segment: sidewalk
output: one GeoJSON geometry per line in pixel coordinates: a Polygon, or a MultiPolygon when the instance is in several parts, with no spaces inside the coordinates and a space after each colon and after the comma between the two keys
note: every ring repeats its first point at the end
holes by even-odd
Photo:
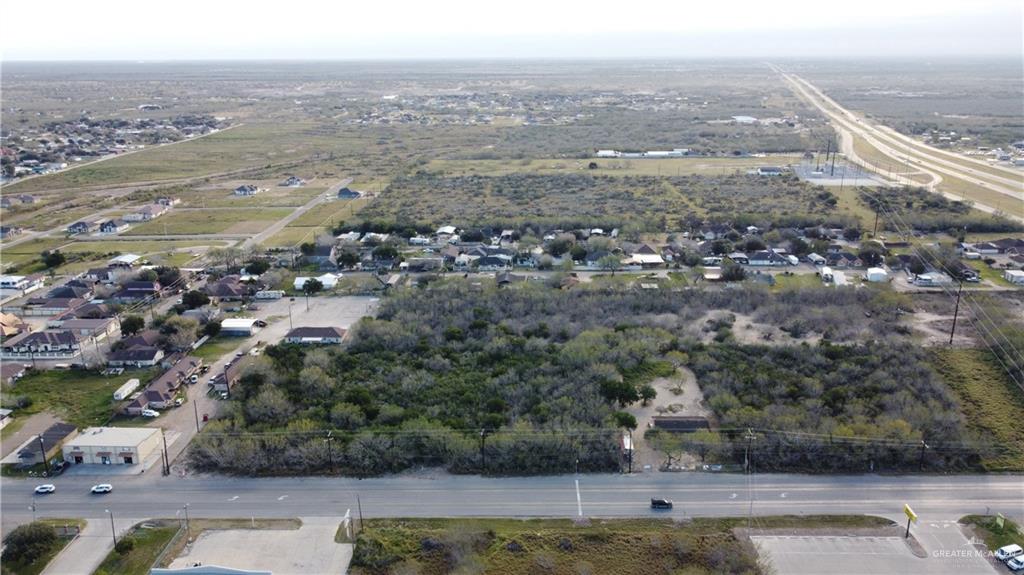
{"type": "MultiPolygon", "coordinates": [[[[42,572],[42,575],[87,575],[93,573],[113,548],[113,541],[109,516],[94,518],[88,518],[86,526],[75,540],[57,555],[42,572]]],[[[141,521],[140,519],[115,517],[115,527],[119,538],[123,535],[133,526],[141,521]]]]}

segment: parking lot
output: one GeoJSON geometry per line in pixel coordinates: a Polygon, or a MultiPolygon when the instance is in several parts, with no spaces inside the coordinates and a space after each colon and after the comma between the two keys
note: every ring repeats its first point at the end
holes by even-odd
{"type": "Polygon", "coordinates": [[[967,539],[954,521],[922,522],[913,529],[914,535],[925,551],[925,558],[915,556],[903,538],[896,536],[826,536],[776,535],[756,536],[750,537],[762,554],[766,554],[779,575],[905,575],[911,573],[921,573],[957,575],[991,575],[997,572],[985,557],[986,550],[967,539]]]}
{"type": "Polygon", "coordinates": [[[324,573],[345,573],[351,560],[352,544],[335,543],[334,537],[340,523],[340,518],[301,518],[302,526],[296,530],[276,529],[254,530],[246,529],[212,530],[203,532],[192,545],[171,563],[170,568],[187,568],[197,563],[239,569],[268,571],[278,575],[324,573]]]}

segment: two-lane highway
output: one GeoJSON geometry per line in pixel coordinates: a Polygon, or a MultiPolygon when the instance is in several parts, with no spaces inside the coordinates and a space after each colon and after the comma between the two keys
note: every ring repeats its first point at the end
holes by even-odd
{"type": "Polygon", "coordinates": [[[218,476],[173,477],[137,476],[111,479],[113,494],[92,496],[87,489],[101,478],[64,476],[53,480],[58,492],[40,497],[31,493],[36,481],[3,479],[1,507],[5,529],[31,518],[30,506],[35,500],[38,517],[104,517],[104,508],[130,517],[172,517],[186,502],[195,517],[255,517],[340,516],[357,506],[357,494],[365,517],[442,516],[574,517],[578,515],[616,517],[651,515],[647,505],[651,496],[674,499],[673,516],[745,516],[752,508],[754,515],[841,513],[896,516],[907,503],[923,516],[948,520],[990,509],[1020,520],[1024,518],[1024,477],[1005,475],[905,476],[845,475],[841,476],[704,474],[696,473],[611,474],[520,478],[487,478],[441,474],[404,476],[359,480],[348,478],[238,478],[218,476]],[[579,479],[579,500],[574,482],[579,479]]]}

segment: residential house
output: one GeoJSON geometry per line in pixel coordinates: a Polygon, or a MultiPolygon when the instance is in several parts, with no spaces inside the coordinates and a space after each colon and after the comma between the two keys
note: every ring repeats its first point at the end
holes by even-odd
{"type": "Polygon", "coordinates": [[[279,184],[280,187],[300,187],[307,183],[303,179],[293,175],[291,175],[279,184]]]}
{"type": "Polygon", "coordinates": [[[511,257],[499,255],[487,255],[476,260],[477,267],[479,271],[503,271],[511,269],[511,257]]]}
{"type": "Polygon", "coordinates": [[[780,167],[772,166],[766,166],[762,167],[758,167],[756,170],[756,174],[760,176],[781,176],[784,172],[784,168],[780,167]]]}
{"type": "Polygon", "coordinates": [[[359,242],[360,238],[362,237],[362,233],[355,231],[351,231],[349,232],[340,234],[335,238],[340,242],[345,242],[354,243],[359,242]]]}
{"type": "Polygon", "coordinates": [[[80,338],[94,338],[97,340],[101,340],[112,334],[116,331],[116,324],[113,318],[101,318],[97,319],[71,319],[60,321],[58,327],[62,330],[71,332],[80,338]]]}
{"type": "Polygon", "coordinates": [[[63,330],[55,331],[46,331],[23,333],[6,340],[0,348],[0,356],[4,359],[56,359],[65,360],[72,359],[80,355],[82,350],[79,337],[72,332],[63,330]]]}
{"type": "Polygon", "coordinates": [[[122,219],[129,222],[142,222],[151,221],[168,211],[169,206],[158,203],[145,206],[134,212],[122,216],[122,219]]]}
{"type": "Polygon", "coordinates": [[[154,346],[144,345],[133,345],[128,347],[123,347],[110,353],[107,358],[107,365],[113,367],[152,367],[158,364],[163,358],[165,354],[162,350],[154,346]]]}
{"type": "Polygon", "coordinates": [[[998,253],[1014,254],[1012,255],[1024,254],[1024,239],[1012,238],[1002,238],[1004,239],[995,240],[990,243],[996,246],[1001,251],[998,253]]]}
{"type": "Polygon", "coordinates": [[[346,330],[338,327],[299,327],[291,330],[284,336],[284,342],[291,344],[313,345],[318,344],[340,344],[345,338],[347,334],[346,330]]]}
{"type": "Polygon", "coordinates": [[[789,265],[790,261],[783,255],[778,253],[774,250],[761,250],[749,255],[748,262],[750,266],[768,266],[773,267],[789,265]]]}
{"type": "Polygon", "coordinates": [[[70,234],[80,234],[92,232],[99,228],[95,222],[78,221],[68,226],[67,231],[70,234]]]}
{"type": "Polygon", "coordinates": [[[442,270],[444,266],[444,262],[443,258],[433,257],[422,257],[420,258],[411,258],[405,262],[408,271],[413,272],[433,272],[442,270]]]}
{"type": "Polygon", "coordinates": [[[140,255],[128,253],[117,256],[107,261],[108,267],[128,268],[129,269],[142,263],[143,259],[140,255]]]}
{"type": "Polygon", "coordinates": [[[356,199],[362,196],[362,193],[358,191],[355,191],[347,187],[343,187],[342,189],[338,191],[337,196],[338,199],[356,199]]]}
{"type": "Polygon", "coordinates": [[[1020,270],[1005,270],[1003,274],[1004,279],[1012,284],[1017,285],[1024,285],[1024,271],[1020,270]]]}
{"type": "Polygon", "coordinates": [[[0,226],[0,239],[10,239],[22,233],[23,229],[17,226],[0,226]]]}
{"type": "Polygon", "coordinates": [[[204,289],[205,293],[210,297],[214,297],[222,301],[237,301],[249,296],[249,287],[241,283],[239,275],[229,275],[223,277],[212,284],[208,283],[204,289]]]}
{"type": "Polygon", "coordinates": [[[31,366],[31,364],[22,363],[10,361],[0,363],[0,381],[6,385],[11,385],[24,376],[26,372],[31,366]]]}
{"type": "Polygon", "coordinates": [[[253,196],[262,191],[257,185],[251,184],[243,184],[234,189],[233,194],[237,196],[253,196]]]}
{"type": "Polygon", "coordinates": [[[834,253],[829,253],[826,257],[826,262],[830,267],[839,268],[860,267],[864,265],[861,259],[855,255],[849,252],[836,252],[834,253]]]}
{"type": "Polygon", "coordinates": [[[203,306],[198,308],[183,311],[180,315],[186,317],[195,319],[202,324],[206,324],[219,318],[222,313],[218,307],[208,306],[203,306]]]}
{"type": "Polygon", "coordinates": [[[90,299],[94,293],[91,287],[84,287],[81,285],[70,285],[70,283],[64,285],[55,287],[48,292],[45,297],[50,298],[73,298],[90,299]]]}
{"type": "Polygon", "coordinates": [[[86,300],[78,298],[32,298],[21,305],[20,309],[21,315],[26,316],[47,317],[61,314],[79,307],[86,304],[86,300]]]}
{"type": "Polygon", "coordinates": [[[308,263],[315,264],[322,268],[327,268],[331,269],[336,268],[336,260],[337,254],[335,245],[326,245],[316,244],[312,254],[306,255],[302,258],[308,263]]]}
{"type": "Polygon", "coordinates": [[[117,266],[115,267],[93,268],[86,271],[82,277],[93,282],[109,285],[114,283],[129,272],[126,268],[117,266]]]}
{"type": "Polygon", "coordinates": [[[181,203],[181,199],[176,197],[160,197],[155,199],[155,203],[169,208],[181,203]]]}
{"type": "Polygon", "coordinates": [[[665,262],[660,254],[633,253],[626,261],[622,262],[627,265],[638,265],[645,269],[663,267],[665,262]]]}
{"type": "Polygon", "coordinates": [[[27,276],[13,275],[4,275],[0,276],[0,292],[8,292],[3,295],[10,295],[17,293],[24,295],[40,289],[43,285],[44,276],[40,273],[27,276]]]}
{"type": "Polygon", "coordinates": [[[99,227],[99,232],[102,234],[117,234],[128,230],[130,226],[128,223],[120,219],[113,219],[102,222],[99,227]]]}
{"type": "Polygon", "coordinates": [[[41,462],[45,450],[45,458],[48,462],[61,453],[61,448],[66,442],[75,438],[78,434],[77,427],[67,423],[59,422],[54,424],[37,436],[37,441],[30,443],[18,452],[18,459],[21,464],[30,465],[41,462]]]}
{"type": "Polygon", "coordinates": [[[126,303],[142,301],[152,298],[159,298],[161,293],[161,287],[158,281],[145,281],[137,280],[126,282],[122,285],[121,289],[113,294],[110,299],[119,303],[126,303]]]}

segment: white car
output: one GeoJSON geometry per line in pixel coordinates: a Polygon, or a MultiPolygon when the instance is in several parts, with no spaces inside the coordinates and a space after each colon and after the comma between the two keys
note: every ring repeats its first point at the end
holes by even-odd
{"type": "Polygon", "coordinates": [[[994,552],[994,556],[999,560],[1005,562],[1010,559],[1024,556],[1024,550],[1020,545],[1012,544],[1000,548],[994,552]]]}
{"type": "Polygon", "coordinates": [[[150,409],[146,409],[141,412],[141,415],[144,417],[154,418],[159,416],[160,412],[150,409]]]}
{"type": "Polygon", "coordinates": [[[55,485],[51,484],[45,484],[36,486],[34,492],[37,494],[45,494],[54,493],[56,489],[55,485]]]}
{"type": "Polygon", "coordinates": [[[1024,571],[1024,557],[1015,557],[1006,562],[1007,567],[1012,571],[1024,571]]]}
{"type": "Polygon", "coordinates": [[[108,493],[112,491],[112,485],[108,484],[98,484],[91,487],[91,492],[95,494],[101,494],[108,493]]]}

